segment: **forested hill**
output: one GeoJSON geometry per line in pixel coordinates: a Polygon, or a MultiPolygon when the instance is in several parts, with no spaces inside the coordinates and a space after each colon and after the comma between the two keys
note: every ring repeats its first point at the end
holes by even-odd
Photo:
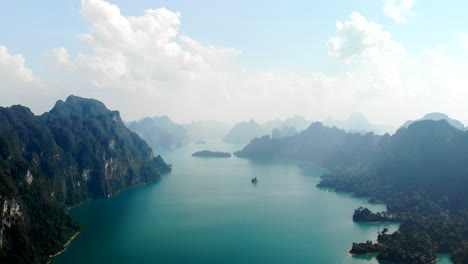
{"type": "MultiPolygon", "coordinates": [[[[267,137],[255,139],[241,151],[235,153],[238,157],[255,158],[285,158],[306,160],[315,162],[331,170],[322,179],[319,186],[353,193],[359,196],[370,197],[370,201],[386,202],[389,213],[396,214],[401,223],[399,231],[392,235],[382,234],[379,238],[380,260],[403,263],[430,263],[436,259],[435,252],[444,253],[453,253],[452,260],[456,263],[468,263],[468,193],[466,189],[468,185],[468,133],[454,127],[445,120],[436,121],[425,120],[412,123],[408,128],[401,128],[393,135],[380,136],[369,133],[364,135],[350,134],[338,129],[326,127],[319,123],[315,123],[298,135],[280,140],[267,137]]],[[[370,245],[362,244],[355,247],[360,249],[367,247],[371,249],[370,245]]]]}
{"type": "Polygon", "coordinates": [[[341,129],[334,127],[328,127],[319,122],[315,122],[305,130],[301,131],[298,135],[281,139],[273,139],[268,136],[254,139],[242,150],[235,153],[239,157],[264,159],[267,158],[285,158],[312,161],[329,168],[339,165],[350,165],[359,162],[366,162],[374,157],[375,152],[379,152],[381,148],[389,139],[390,135],[378,136],[371,132],[363,135],[356,133],[348,133],[341,129]]]}
{"type": "Polygon", "coordinates": [[[81,228],[68,216],[66,208],[91,199],[112,196],[125,189],[160,180],[161,174],[169,172],[170,168],[160,156],[154,157],[149,146],[137,135],[126,128],[117,111],[109,111],[102,102],[95,100],[71,96],[64,102],[59,100],[51,111],[40,116],[36,116],[27,108],[19,105],[0,109],[0,207],[0,263],[46,263],[49,257],[62,249],[64,244],[81,228]]]}

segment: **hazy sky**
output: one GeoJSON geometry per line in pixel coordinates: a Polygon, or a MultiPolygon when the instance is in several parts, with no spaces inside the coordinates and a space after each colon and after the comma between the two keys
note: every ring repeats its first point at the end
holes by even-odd
{"type": "Polygon", "coordinates": [[[409,119],[416,119],[429,112],[439,111],[461,120],[468,120],[468,21],[466,17],[468,1],[396,0],[267,1],[171,0],[108,0],[61,0],[33,1],[17,0],[3,2],[0,11],[0,106],[22,104],[28,106],[37,114],[50,110],[57,99],[64,99],[71,94],[99,99],[112,109],[120,111],[124,120],[132,120],[147,116],[167,115],[179,122],[212,119],[231,122],[253,118],[259,121],[288,117],[298,114],[312,120],[322,120],[329,116],[342,120],[351,112],[362,112],[371,122],[398,125],[409,119]]]}

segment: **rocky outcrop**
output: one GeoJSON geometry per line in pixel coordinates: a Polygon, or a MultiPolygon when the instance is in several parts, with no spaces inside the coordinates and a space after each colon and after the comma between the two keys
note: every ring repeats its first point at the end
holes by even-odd
{"type": "Polygon", "coordinates": [[[15,106],[0,109],[0,263],[44,263],[48,261],[48,257],[62,250],[65,243],[80,230],[80,226],[71,219],[67,212],[67,208],[91,199],[113,196],[123,190],[159,180],[161,175],[171,170],[160,156],[154,157],[151,148],[136,134],[127,129],[123,123],[118,112],[108,110],[100,101],[71,96],[65,101],[58,101],[52,111],[36,117],[27,107],[15,106]]]}

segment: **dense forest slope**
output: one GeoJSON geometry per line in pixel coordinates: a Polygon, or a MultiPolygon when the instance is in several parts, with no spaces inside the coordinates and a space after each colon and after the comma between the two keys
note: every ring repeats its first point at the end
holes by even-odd
{"type": "Polygon", "coordinates": [[[346,133],[345,131],[315,123],[295,137],[287,138],[281,140],[264,137],[253,140],[241,151],[235,153],[238,157],[255,158],[285,158],[307,160],[318,163],[331,170],[321,180],[319,187],[330,187],[340,191],[352,192],[360,196],[370,197],[370,201],[387,203],[388,213],[395,214],[401,224],[398,232],[391,234],[381,233],[378,239],[379,245],[364,243],[353,245],[354,252],[374,252],[378,248],[380,260],[402,263],[430,263],[436,259],[436,253],[453,253],[452,259],[456,264],[467,263],[468,225],[468,193],[466,189],[468,185],[468,133],[454,127],[445,120],[436,121],[426,120],[412,123],[408,128],[401,128],[393,135],[380,136],[370,133],[363,135],[346,133]]]}
{"type": "Polygon", "coordinates": [[[109,110],[99,101],[71,96],[64,102],[59,100],[51,111],[40,116],[35,116],[28,108],[21,106],[14,106],[7,108],[0,108],[0,207],[0,263],[46,263],[50,256],[62,250],[64,244],[81,228],[68,215],[67,208],[91,199],[112,196],[125,189],[160,180],[161,174],[169,172],[170,168],[160,156],[154,158],[150,148],[139,136],[127,129],[121,120],[118,112],[109,110]]]}
{"type": "Polygon", "coordinates": [[[364,135],[348,133],[335,127],[329,127],[325,126],[319,122],[315,122],[305,130],[301,131],[298,135],[281,139],[273,139],[268,136],[253,139],[244,149],[235,153],[235,155],[240,157],[264,159],[265,158],[285,158],[312,161],[329,168],[339,165],[349,165],[367,160],[372,158],[379,148],[390,137],[387,133],[385,136],[378,136],[372,133],[368,133],[364,135]]]}

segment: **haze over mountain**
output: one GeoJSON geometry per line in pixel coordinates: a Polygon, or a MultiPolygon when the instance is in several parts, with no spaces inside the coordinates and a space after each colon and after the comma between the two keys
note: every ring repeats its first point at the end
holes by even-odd
{"type": "Polygon", "coordinates": [[[165,116],[160,117],[144,118],[137,121],[129,122],[126,124],[128,128],[136,133],[147,142],[150,146],[155,152],[161,149],[168,149],[177,148],[185,145],[189,143],[189,136],[184,126],[175,123],[171,121],[169,117],[165,116]]]}
{"type": "Polygon", "coordinates": [[[442,113],[434,112],[435,113],[430,113],[425,115],[420,119],[414,121],[410,120],[406,121],[401,127],[407,127],[413,123],[417,121],[424,120],[434,120],[436,121],[441,120],[445,120],[451,125],[461,130],[466,130],[466,129],[463,123],[457,120],[453,119],[452,119],[447,115],[442,113]]]}
{"type": "MultiPolygon", "coordinates": [[[[379,235],[379,242],[377,246],[378,258],[383,261],[410,263],[430,263],[437,258],[436,253],[454,253],[452,259],[457,263],[466,263],[468,236],[466,229],[468,225],[468,196],[465,189],[468,184],[466,173],[468,169],[468,132],[455,128],[444,119],[439,121],[427,120],[417,121],[406,127],[400,128],[393,136],[387,135],[381,136],[369,133],[363,135],[325,126],[317,122],[296,136],[283,139],[272,139],[268,136],[254,139],[244,148],[234,155],[252,159],[295,159],[312,161],[330,169],[329,173],[323,176],[319,186],[333,188],[338,191],[351,192],[359,196],[370,197],[372,202],[385,202],[390,213],[396,214],[401,224],[399,231],[391,235],[383,233],[379,235]]],[[[364,243],[359,246],[373,251],[364,253],[377,252],[372,243],[364,243]]]]}
{"type": "Polygon", "coordinates": [[[224,137],[228,132],[231,128],[229,126],[223,123],[215,121],[194,121],[184,126],[185,127],[191,141],[210,139],[220,139],[224,137]]]}
{"type": "Polygon", "coordinates": [[[387,125],[375,124],[370,123],[365,116],[360,113],[351,113],[347,120],[336,120],[330,117],[324,120],[323,124],[327,126],[335,126],[338,128],[343,129],[349,132],[365,133],[369,132],[373,132],[377,134],[384,134],[386,133],[393,134],[396,130],[398,128],[387,125]]]}
{"type": "Polygon", "coordinates": [[[266,135],[271,135],[275,138],[282,138],[292,136],[298,132],[304,129],[313,122],[306,120],[300,116],[295,116],[282,121],[278,119],[267,122],[263,124],[258,124],[252,119],[248,122],[241,122],[234,125],[234,126],[224,138],[224,141],[227,142],[237,144],[246,144],[256,137],[260,137],[266,135]]]}

